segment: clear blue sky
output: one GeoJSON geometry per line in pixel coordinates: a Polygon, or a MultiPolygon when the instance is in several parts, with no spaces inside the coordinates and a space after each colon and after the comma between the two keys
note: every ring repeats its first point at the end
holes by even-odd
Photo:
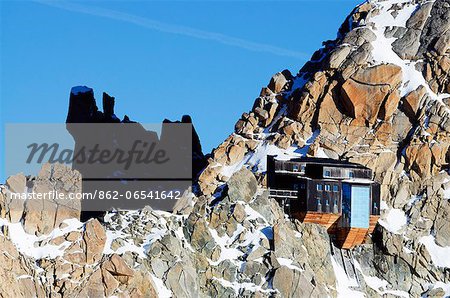
{"type": "MultiPolygon", "coordinates": [[[[116,97],[116,115],[121,119],[126,113],[133,120],[145,123],[161,122],[164,118],[178,120],[184,114],[191,114],[206,153],[232,133],[235,123],[243,112],[250,109],[262,86],[266,85],[273,74],[286,68],[295,74],[324,40],[334,39],[338,28],[348,14],[360,1],[345,0],[325,1],[176,1],[103,1],[55,2],[10,1],[0,0],[1,16],[1,78],[0,124],[3,138],[5,123],[64,123],[66,115],[70,88],[75,85],[85,85],[94,88],[98,105],[101,106],[101,93],[105,91],[116,97]]],[[[0,181],[4,180],[3,140],[0,144],[1,164],[0,181]]]]}

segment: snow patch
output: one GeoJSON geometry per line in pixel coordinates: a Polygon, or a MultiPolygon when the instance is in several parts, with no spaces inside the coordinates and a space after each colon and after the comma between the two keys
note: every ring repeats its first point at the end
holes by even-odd
{"type": "Polygon", "coordinates": [[[5,219],[0,219],[0,227],[7,226],[9,231],[9,238],[19,252],[35,259],[53,259],[64,255],[64,252],[73,242],[65,241],[58,245],[53,245],[48,243],[49,242],[53,239],[74,231],[81,231],[82,223],[76,219],[67,219],[62,222],[67,226],[64,228],[57,228],[47,235],[38,236],[26,233],[21,223],[11,223],[5,219]],[[38,246],[39,243],[47,243],[43,245],[38,246]]]}
{"type": "Polygon", "coordinates": [[[400,234],[400,230],[407,224],[407,217],[403,210],[399,209],[393,209],[395,208],[388,210],[383,219],[380,219],[379,222],[385,229],[392,233],[396,234],[400,234]]]}
{"type": "MultiPolygon", "coordinates": [[[[267,171],[267,156],[269,155],[276,156],[276,160],[289,160],[293,158],[300,158],[306,155],[311,145],[320,134],[320,130],[315,130],[303,147],[293,146],[286,149],[279,148],[279,147],[266,141],[261,141],[254,151],[247,153],[241,161],[231,165],[222,167],[221,172],[222,176],[231,177],[236,172],[245,166],[249,167],[252,171],[262,173],[267,171]]],[[[318,157],[328,157],[321,147],[319,148],[318,157]]],[[[276,123],[275,119],[272,123],[276,123]]]]}
{"type": "Polygon", "coordinates": [[[155,285],[157,293],[158,293],[158,297],[163,298],[169,298],[173,296],[172,292],[166,287],[163,281],[159,278],[150,273],[151,278],[155,285]]]}
{"type": "Polygon", "coordinates": [[[336,288],[338,295],[339,298],[345,298],[350,297],[355,298],[362,297],[366,297],[366,295],[362,292],[351,289],[351,287],[355,286],[354,280],[349,279],[344,269],[337,263],[333,257],[331,257],[331,260],[337,283],[336,288]]]}
{"type": "Polygon", "coordinates": [[[375,276],[369,276],[364,274],[360,265],[358,261],[354,259],[354,264],[356,269],[360,272],[363,277],[366,284],[368,286],[374,290],[379,294],[382,296],[390,294],[395,296],[409,298],[410,296],[407,292],[398,290],[388,290],[387,288],[390,284],[385,280],[379,278],[375,276]]]}
{"type": "Polygon", "coordinates": [[[271,290],[266,290],[264,289],[260,286],[253,283],[247,282],[240,283],[236,282],[231,282],[226,280],[222,278],[218,278],[214,277],[212,278],[217,281],[223,286],[227,288],[231,288],[236,292],[234,293],[239,294],[241,290],[245,289],[246,290],[252,292],[257,292],[270,293],[273,291],[271,290]]]}
{"type": "Polygon", "coordinates": [[[445,180],[443,183],[444,193],[443,195],[444,199],[450,200],[450,180],[446,179],[445,180]]]}
{"type": "Polygon", "coordinates": [[[414,204],[422,199],[422,196],[416,195],[412,195],[408,203],[408,207],[409,206],[415,205],[414,204]]]}
{"type": "Polygon", "coordinates": [[[291,260],[286,258],[278,257],[277,259],[278,263],[282,266],[284,266],[292,270],[296,270],[301,272],[305,271],[301,269],[301,268],[297,266],[292,264],[294,262],[291,260]]]}
{"type": "Polygon", "coordinates": [[[244,204],[245,211],[247,216],[246,215],[246,219],[250,221],[251,220],[255,220],[259,218],[263,218],[261,219],[265,220],[263,216],[258,212],[252,208],[248,204],[244,204]]]}
{"type": "Polygon", "coordinates": [[[259,172],[261,173],[267,171],[267,156],[272,155],[277,156],[277,159],[287,160],[296,157],[301,157],[302,155],[296,152],[299,148],[294,146],[287,149],[282,149],[272,144],[267,143],[263,142],[256,148],[254,152],[247,153],[241,161],[229,166],[223,166],[221,170],[223,176],[230,177],[236,172],[246,165],[254,172],[259,172]]]}
{"type": "MultiPolygon", "coordinates": [[[[137,212],[128,212],[125,216],[121,216],[122,224],[114,229],[106,229],[106,242],[104,247],[103,254],[122,254],[126,252],[136,252],[141,259],[147,258],[146,253],[151,245],[154,242],[163,238],[166,234],[168,230],[166,226],[166,221],[163,217],[164,215],[162,211],[154,211],[160,215],[159,221],[155,223],[155,227],[151,228],[148,234],[142,236],[144,240],[140,245],[136,245],[129,234],[123,231],[129,226],[133,219],[133,215],[137,214],[137,212]],[[114,250],[111,247],[112,242],[117,239],[122,239],[123,245],[114,250]]],[[[114,215],[107,214],[105,217],[105,222],[111,223],[111,217],[114,215]]]]}
{"type": "Polygon", "coordinates": [[[323,148],[321,147],[319,147],[317,151],[317,153],[315,157],[322,158],[330,158],[325,152],[323,148]]]}
{"type": "Polygon", "coordinates": [[[221,249],[221,254],[218,260],[214,262],[209,262],[213,265],[217,265],[221,262],[227,259],[230,260],[236,260],[245,253],[236,248],[230,247],[232,248],[228,247],[228,246],[233,243],[233,242],[239,233],[244,229],[242,225],[239,225],[236,232],[234,234],[235,237],[229,237],[226,235],[220,237],[215,229],[213,229],[209,228],[209,230],[215,242],[215,243],[219,245],[221,249]]]}
{"type": "Polygon", "coordinates": [[[449,297],[450,295],[450,282],[448,283],[444,283],[440,281],[436,282],[431,288],[432,289],[440,288],[443,289],[444,293],[444,297],[449,297]]]}
{"type": "Polygon", "coordinates": [[[418,6],[408,1],[391,1],[377,2],[377,7],[379,10],[379,14],[370,18],[367,22],[372,22],[375,24],[375,28],[370,28],[376,36],[376,40],[372,42],[373,49],[372,52],[372,56],[376,63],[380,64],[385,63],[392,63],[402,68],[403,84],[400,88],[401,96],[404,96],[410,92],[417,89],[420,86],[424,86],[431,98],[440,101],[442,104],[442,99],[448,97],[448,94],[444,94],[438,95],[433,92],[426,81],[421,72],[416,69],[416,64],[421,61],[412,61],[400,58],[392,49],[392,43],[397,39],[394,37],[390,38],[386,38],[384,34],[386,28],[395,26],[400,27],[406,27],[406,23],[418,6]],[[390,9],[394,3],[403,3],[405,4],[403,8],[397,11],[399,13],[395,16],[392,15],[390,9]]]}
{"type": "Polygon", "coordinates": [[[435,266],[440,267],[446,268],[450,268],[450,246],[443,247],[436,244],[435,239],[435,237],[431,235],[427,235],[429,236],[424,236],[419,239],[419,242],[425,245],[426,248],[431,257],[432,260],[435,266]]]}

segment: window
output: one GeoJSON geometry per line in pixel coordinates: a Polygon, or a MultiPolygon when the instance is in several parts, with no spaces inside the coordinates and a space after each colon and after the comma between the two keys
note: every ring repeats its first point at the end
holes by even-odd
{"type": "Polygon", "coordinates": [[[316,199],[317,203],[317,210],[318,212],[322,212],[322,209],[321,198],[318,198],[316,199]]]}
{"type": "Polygon", "coordinates": [[[306,167],[305,165],[301,165],[301,172],[303,172],[304,174],[306,167]]]}
{"type": "Polygon", "coordinates": [[[317,184],[316,188],[318,192],[319,191],[322,191],[323,189],[323,185],[321,184],[317,184]]]}
{"type": "Polygon", "coordinates": [[[305,189],[306,187],[305,183],[301,183],[300,186],[301,189],[305,189]]]}
{"type": "Polygon", "coordinates": [[[330,170],[326,170],[324,174],[324,177],[331,177],[331,171],[330,170]]]}
{"type": "Polygon", "coordinates": [[[351,227],[360,228],[369,228],[370,201],[370,187],[366,186],[360,186],[352,185],[351,190],[351,201],[350,224],[351,227]]]}
{"type": "Polygon", "coordinates": [[[374,202],[373,205],[373,209],[372,214],[377,215],[379,215],[379,212],[378,207],[376,202],[374,202]]]}
{"type": "Polygon", "coordinates": [[[323,212],[328,213],[330,213],[330,208],[329,201],[327,198],[325,201],[325,205],[323,205],[323,212]]]}
{"type": "Polygon", "coordinates": [[[338,192],[339,190],[339,186],[337,185],[333,185],[333,192],[338,192]]]}
{"type": "Polygon", "coordinates": [[[299,189],[299,185],[298,184],[294,184],[293,186],[294,190],[298,190],[299,189]]]}
{"type": "Polygon", "coordinates": [[[339,214],[338,200],[336,199],[334,200],[333,209],[333,213],[337,214],[338,212],[339,214]]]}
{"type": "Polygon", "coordinates": [[[349,171],[349,178],[354,178],[354,172],[353,171],[349,171]]]}
{"type": "Polygon", "coordinates": [[[326,184],[325,187],[325,191],[331,191],[331,186],[328,184],[326,184]]]}
{"type": "Polygon", "coordinates": [[[298,172],[299,168],[298,165],[293,165],[293,172],[298,172]]]}

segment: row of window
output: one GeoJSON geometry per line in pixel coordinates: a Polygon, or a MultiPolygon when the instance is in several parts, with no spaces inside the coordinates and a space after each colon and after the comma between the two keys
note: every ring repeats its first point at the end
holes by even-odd
{"type": "MultiPolygon", "coordinates": [[[[316,187],[317,191],[323,191],[325,188],[325,191],[329,192],[333,191],[334,192],[339,192],[339,187],[338,185],[334,185],[326,184],[325,185],[321,184],[317,184],[316,187]]],[[[306,185],[305,183],[301,183],[299,184],[295,184],[294,187],[295,190],[304,189],[306,189],[306,185]]]]}
{"type": "Polygon", "coordinates": [[[334,200],[331,206],[328,199],[325,200],[325,204],[322,204],[322,202],[321,198],[317,198],[317,206],[316,204],[317,210],[318,212],[333,213],[339,213],[338,200],[334,200]]]}
{"type": "Polygon", "coordinates": [[[306,189],[306,185],[305,183],[301,183],[299,184],[294,184],[294,190],[305,189],[306,189]]]}
{"type": "Polygon", "coordinates": [[[337,185],[332,185],[332,186],[330,184],[324,184],[326,185],[321,184],[317,184],[316,187],[317,191],[323,191],[324,189],[324,185],[325,187],[325,191],[326,191],[330,192],[331,190],[331,186],[333,190],[333,192],[339,192],[339,186],[337,185]]]}
{"type": "MultiPolygon", "coordinates": [[[[299,172],[304,173],[306,168],[306,166],[302,164],[303,165],[299,165],[301,166],[295,164],[294,163],[292,172],[299,172]]],[[[324,177],[331,177],[331,171],[329,170],[325,170],[324,173],[324,177]]],[[[348,177],[350,178],[354,178],[354,173],[353,171],[349,171],[348,173],[348,177]]]]}
{"type": "MultiPolygon", "coordinates": [[[[317,205],[322,205],[322,199],[319,197],[317,197],[317,205]]],[[[333,202],[335,207],[336,206],[338,205],[338,201],[336,198],[333,202]]],[[[325,205],[329,205],[329,200],[327,199],[325,199],[325,205]]]]}
{"type": "MultiPolygon", "coordinates": [[[[324,175],[324,177],[331,177],[331,171],[329,170],[325,170],[324,175]]],[[[353,171],[349,171],[348,173],[348,177],[350,178],[354,178],[354,173],[353,171]]]]}
{"type": "Polygon", "coordinates": [[[304,173],[306,168],[306,166],[305,165],[301,165],[300,167],[297,165],[293,165],[293,172],[299,172],[300,169],[300,172],[304,173]]]}

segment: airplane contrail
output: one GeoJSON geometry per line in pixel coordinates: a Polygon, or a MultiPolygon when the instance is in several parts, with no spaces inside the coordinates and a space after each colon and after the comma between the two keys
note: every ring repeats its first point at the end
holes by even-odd
{"type": "Polygon", "coordinates": [[[117,20],[134,24],[146,28],[162,32],[181,35],[199,39],[214,41],[226,45],[233,46],[252,51],[270,53],[275,55],[292,57],[304,60],[308,60],[311,56],[303,52],[294,51],[271,45],[249,41],[244,39],[234,37],[215,32],[206,31],[184,26],[169,24],[135,15],[98,7],[85,6],[63,1],[56,1],[36,0],[35,2],[49,6],[71,11],[117,20]]]}

